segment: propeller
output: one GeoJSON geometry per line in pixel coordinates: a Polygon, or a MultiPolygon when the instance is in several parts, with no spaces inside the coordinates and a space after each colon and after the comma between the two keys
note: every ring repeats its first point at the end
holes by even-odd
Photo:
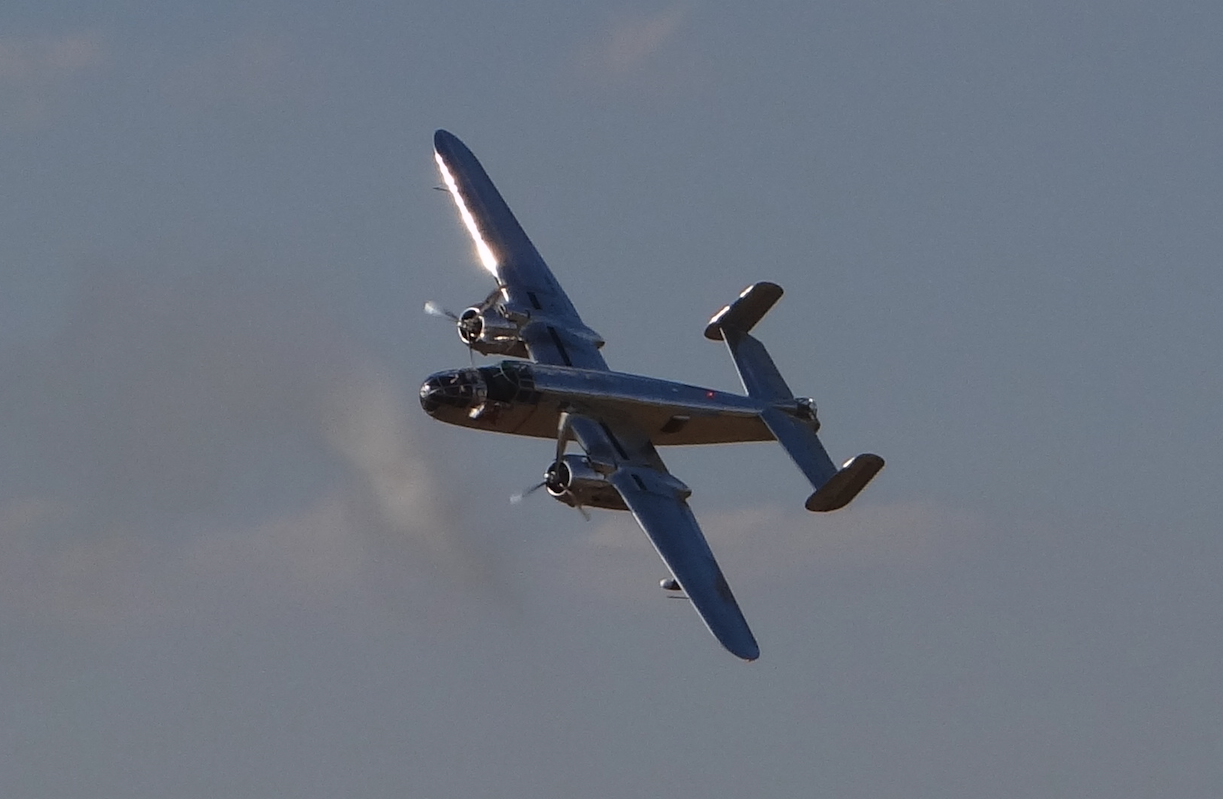
{"type": "Polygon", "coordinates": [[[459,316],[453,312],[441,306],[434,301],[430,300],[424,304],[424,312],[429,315],[447,318],[457,323],[459,320],[459,316]]]}
{"type": "MultiPolygon", "coordinates": [[[[516,493],[509,498],[512,504],[520,504],[526,497],[542,488],[547,487],[551,490],[560,490],[559,479],[559,468],[562,463],[567,445],[572,436],[572,418],[569,411],[565,410],[559,414],[556,455],[554,461],[545,472],[544,480],[521,492],[516,493]]],[[[589,513],[570,490],[566,489],[560,492],[561,496],[568,494],[573,501],[573,505],[582,515],[585,520],[590,521],[591,517],[589,513]]]]}
{"type": "Polygon", "coordinates": [[[520,492],[511,495],[510,500],[511,504],[520,504],[524,499],[547,485],[548,480],[546,479],[520,492]]]}
{"type": "Polygon", "coordinates": [[[569,440],[572,435],[572,418],[569,410],[562,410],[558,418],[558,427],[556,456],[554,460],[554,464],[559,464],[562,460],[569,440]]]}
{"type": "MultiPolygon", "coordinates": [[[[424,312],[428,315],[447,319],[462,327],[463,321],[459,315],[435,302],[431,300],[425,302],[423,308],[424,312]]],[[[469,358],[472,367],[474,368],[474,349],[468,344],[469,358]]]]}

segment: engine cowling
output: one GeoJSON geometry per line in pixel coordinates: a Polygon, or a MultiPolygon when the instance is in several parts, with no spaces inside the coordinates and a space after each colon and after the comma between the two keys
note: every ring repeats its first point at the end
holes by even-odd
{"type": "Polygon", "coordinates": [[[460,315],[456,325],[461,340],[472,349],[485,355],[498,354],[526,358],[529,354],[522,339],[520,325],[500,312],[494,307],[474,306],[467,309],[460,315]]]}
{"type": "Polygon", "coordinates": [[[604,475],[594,468],[588,458],[571,453],[549,466],[545,474],[545,488],[551,496],[572,507],[594,507],[618,510],[628,510],[620,494],[604,475]]]}

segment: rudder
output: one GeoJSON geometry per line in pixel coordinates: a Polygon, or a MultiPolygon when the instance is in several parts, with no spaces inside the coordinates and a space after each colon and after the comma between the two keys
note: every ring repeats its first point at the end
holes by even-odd
{"type": "Polygon", "coordinates": [[[762,343],[748,333],[783,295],[783,289],[775,283],[759,282],[744,289],[736,300],[724,307],[711,318],[704,332],[706,339],[725,341],[747,394],[753,398],[771,401],[792,399],[793,395],[762,343]]]}

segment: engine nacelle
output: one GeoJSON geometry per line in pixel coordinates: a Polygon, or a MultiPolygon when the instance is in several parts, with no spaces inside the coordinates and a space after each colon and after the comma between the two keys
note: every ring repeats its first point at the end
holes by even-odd
{"type": "Polygon", "coordinates": [[[594,468],[588,458],[574,454],[563,456],[560,462],[550,465],[545,475],[545,487],[551,496],[572,507],[594,507],[618,510],[629,510],[620,494],[604,475],[594,468]]]}
{"type": "Polygon", "coordinates": [[[457,322],[458,333],[462,341],[472,349],[485,355],[498,354],[524,358],[528,357],[528,351],[520,336],[520,326],[493,307],[474,306],[465,310],[460,316],[457,322]]]}

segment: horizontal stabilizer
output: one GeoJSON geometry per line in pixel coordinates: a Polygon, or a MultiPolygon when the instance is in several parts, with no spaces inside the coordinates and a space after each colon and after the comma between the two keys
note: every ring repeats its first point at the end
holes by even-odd
{"type": "Polygon", "coordinates": [[[807,510],[825,512],[839,509],[848,504],[884,466],[883,458],[873,454],[863,454],[852,459],[837,470],[815,432],[809,425],[776,408],[768,408],[761,415],[761,419],[804,474],[815,489],[805,504],[807,510]]]}
{"type": "Polygon", "coordinates": [[[813,429],[807,424],[800,421],[776,408],[769,408],[762,411],[761,418],[776,439],[787,452],[815,489],[818,489],[830,481],[837,473],[837,469],[813,429]]]}
{"type": "Polygon", "coordinates": [[[857,495],[884,466],[884,460],[880,456],[868,453],[856,456],[849,461],[809,497],[804,506],[810,511],[825,512],[840,509],[854,499],[857,495]]]}
{"type": "Polygon", "coordinates": [[[758,282],[744,289],[736,300],[724,307],[712,317],[704,332],[706,338],[717,341],[723,339],[723,329],[732,329],[747,334],[783,295],[782,287],[769,282],[758,282]]]}

